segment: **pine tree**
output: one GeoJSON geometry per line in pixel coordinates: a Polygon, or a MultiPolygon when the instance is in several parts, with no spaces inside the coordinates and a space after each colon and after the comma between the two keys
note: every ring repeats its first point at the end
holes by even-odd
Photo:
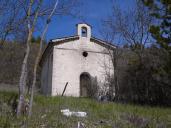
{"type": "Polygon", "coordinates": [[[151,16],[153,16],[155,20],[155,23],[150,27],[150,31],[153,37],[156,41],[156,43],[160,45],[163,48],[171,55],[171,0],[143,0],[144,4],[149,8],[151,16]]]}
{"type": "Polygon", "coordinates": [[[154,19],[154,22],[152,26],[151,24],[150,30],[149,30],[152,36],[156,41],[157,44],[166,51],[167,59],[166,61],[167,63],[164,67],[165,72],[171,77],[171,0],[143,0],[144,4],[148,7],[151,15],[154,19]]]}

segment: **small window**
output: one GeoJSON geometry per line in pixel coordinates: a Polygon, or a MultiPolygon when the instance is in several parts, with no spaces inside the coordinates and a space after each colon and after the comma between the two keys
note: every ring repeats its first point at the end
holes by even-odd
{"type": "Polygon", "coordinates": [[[89,54],[85,51],[81,54],[85,57],[89,56],[87,55],[89,54]]]}
{"type": "Polygon", "coordinates": [[[87,28],[86,27],[82,27],[81,31],[82,35],[82,37],[87,37],[87,28]]]}

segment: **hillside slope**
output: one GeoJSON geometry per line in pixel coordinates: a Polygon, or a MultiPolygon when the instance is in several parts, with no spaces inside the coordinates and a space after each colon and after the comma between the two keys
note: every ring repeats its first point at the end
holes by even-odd
{"type": "MultiPolygon", "coordinates": [[[[30,128],[76,128],[78,123],[79,122],[83,123],[87,128],[171,128],[171,108],[164,108],[144,106],[129,105],[116,103],[107,103],[98,102],[94,100],[86,98],[61,97],[48,97],[37,95],[35,99],[32,118],[27,122],[29,127],[30,128]],[[87,117],[83,118],[73,117],[74,116],[69,117],[63,116],[60,111],[61,109],[65,109],[67,108],[73,111],[83,111],[87,112],[87,117]]],[[[11,103],[13,99],[16,95],[16,93],[4,92],[0,92],[0,127],[9,127],[7,128],[16,127],[20,127],[21,123],[20,119],[16,120],[15,116],[13,116],[12,111],[11,103]]],[[[22,118],[25,119],[27,118],[22,118]]]]}

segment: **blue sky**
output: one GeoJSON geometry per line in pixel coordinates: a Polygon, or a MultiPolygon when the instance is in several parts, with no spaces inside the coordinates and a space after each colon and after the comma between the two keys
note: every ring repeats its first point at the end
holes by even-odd
{"type": "MultiPolygon", "coordinates": [[[[80,8],[80,12],[84,19],[86,23],[90,24],[92,27],[92,35],[98,38],[102,38],[102,37],[99,31],[100,31],[101,25],[101,20],[110,15],[112,6],[112,4],[111,0],[80,0],[83,4],[80,8]]],[[[76,24],[82,22],[80,23],[84,22],[83,20],[69,16],[55,16],[52,20],[52,21],[47,32],[46,39],[47,41],[51,39],[63,37],[67,36],[76,35],[76,24]]],[[[134,6],[134,0],[114,0],[114,4],[120,5],[121,9],[126,10],[134,6]]]]}

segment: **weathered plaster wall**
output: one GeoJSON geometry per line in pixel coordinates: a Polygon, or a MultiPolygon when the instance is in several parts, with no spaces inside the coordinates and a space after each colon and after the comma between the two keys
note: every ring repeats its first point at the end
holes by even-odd
{"type": "Polygon", "coordinates": [[[67,81],[68,85],[65,94],[71,96],[80,96],[80,77],[81,73],[86,72],[88,72],[91,76],[96,77],[97,77],[98,83],[102,85],[105,81],[106,72],[114,73],[111,71],[113,70],[112,63],[110,57],[106,52],[104,47],[97,44],[93,42],[90,42],[90,40],[85,38],[81,38],[80,40],[69,42],[54,46],[53,59],[53,69],[52,90],[52,95],[61,95],[67,81]],[[85,51],[89,52],[88,53],[88,55],[89,56],[85,57],[81,54],[85,51]]]}
{"type": "Polygon", "coordinates": [[[51,54],[52,50],[45,59],[42,67],[41,74],[41,89],[43,94],[47,95],[51,95],[52,91],[52,70],[53,64],[52,66],[53,62],[52,64],[53,59],[53,55],[52,52],[51,54]]]}
{"type": "Polygon", "coordinates": [[[79,35],[79,40],[78,40],[67,42],[53,46],[53,47],[49,55],[45,57],[46,59],[44,62],[42,70],[42,87],[43,93],[47,95],[49,94],[53,96],[57,95],[61,95],[64,89],[66,83],[68,82],[68,85],[65,92],[65,95],[70,96],[76,96],[76,97],[80,96],[80,75],[84,72],[85,72],[89,73],[92,77],[96,77],[98,82],[98,85],[103,88],[103,86],[106,81],[106,73],[110,73],[112,76],[113,72],[113,67],[110,55],[108,53],[108,49],[107,49],[103,46],[96,43],[90,41],[91,35],[91,27],[85,24],[79,24],[77,27],[77,35],[79,35]],[[83,27],[87,27],[87,37],[82,37],[81,28],[83,27]],[[86,58],[81,54],[85,51],[89,54],[86,58]]]}

